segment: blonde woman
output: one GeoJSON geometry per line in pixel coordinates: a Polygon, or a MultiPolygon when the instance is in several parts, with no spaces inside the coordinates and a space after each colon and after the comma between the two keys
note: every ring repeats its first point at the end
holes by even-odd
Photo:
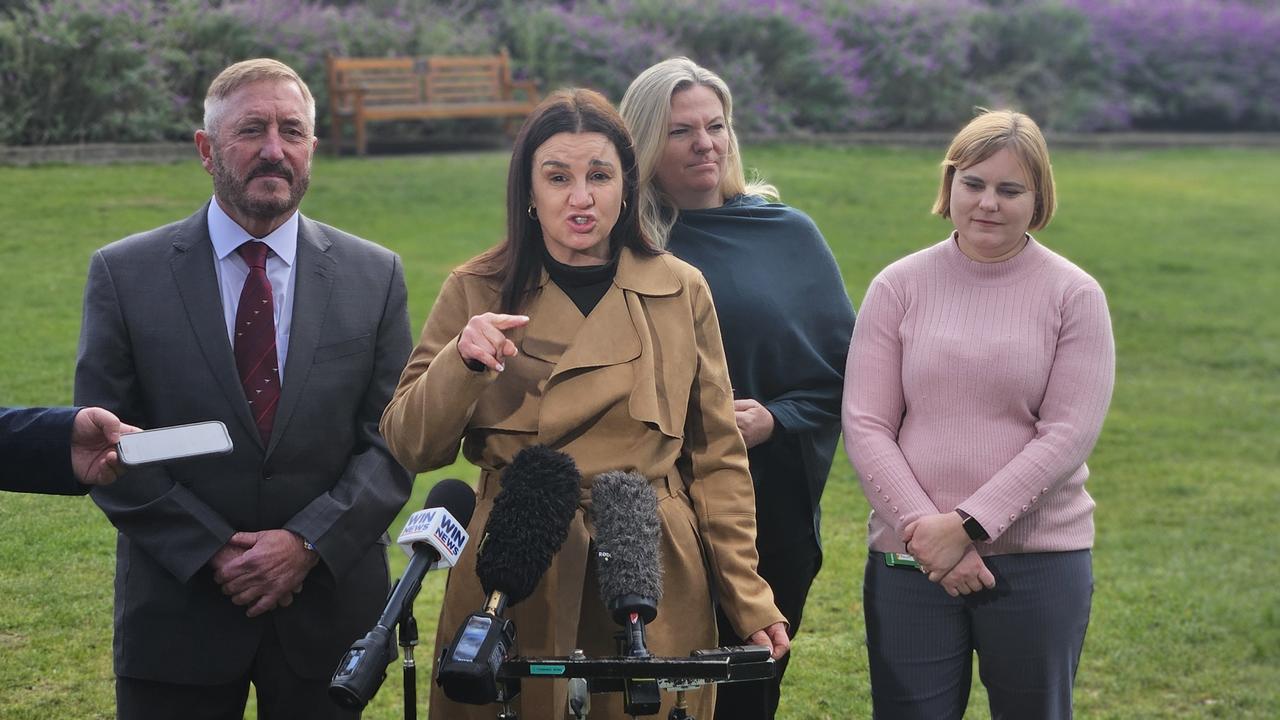
{"type": "MultiPolygon", "coordinates": [[[[756,495],[760,575],[768,581],[793,636],[800,626],[806,597],[821,564],[819,503],[837,444],[842,373],[854,316],[837,265],[819,230],[806,215],[777,201],[777,190],[768,184],[746,182],[732,121],[732,97],[722,78],[684,57],[658,63],[637,76],[625,95],[620,109],[634,136],[641,184],[639,218],[648,235],[703,273],[714,297],[734,391],[735,421],[749,449],[749,463],[756,495]]],[[[773,681],[722,685],[717,698],[716,718],[739,720],[774,717],[779,701],[779,688],[788,658],[781,658],[773,681]]],[[[721,611],[718,624],[721,644],[741,644],[747,636],[721,611]]]]}

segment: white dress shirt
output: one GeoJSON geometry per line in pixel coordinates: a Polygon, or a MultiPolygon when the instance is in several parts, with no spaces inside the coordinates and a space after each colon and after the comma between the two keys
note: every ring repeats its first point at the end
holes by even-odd
{"type": "Polygon", "coordinates": [[[207,219],[209,232],[215,254],[215,266],[229,342],[234,350],[234,325],[240,296],[249,273],[249,267],[236,251],[241,244],[250,240],[258,240],[267,244],[271,250],[267,257],[266,266],[268,278],[272,287],[274,321],[279,377],[282,388],[291,327],[292,308],[294,293],[294,264],[296,257],[299,214],[296,210],[286,222],[264,238],[254,238],[223,211],[215,198],[210,204],[207,219]]]}

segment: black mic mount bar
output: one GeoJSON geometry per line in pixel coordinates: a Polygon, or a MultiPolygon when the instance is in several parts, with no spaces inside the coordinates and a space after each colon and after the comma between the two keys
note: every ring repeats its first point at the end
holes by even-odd
{"type": "MultiPolygon", "coordinates": [[[[713,683],[756,681],[774,677],[774,663],[769,649],[760,645],[696,650],[688,657],[620,657],[586,658],[580,650],[568,657],[515,657],[504,660],[496,675],[497,693],[496,702],[501,705],[497,720],[519,720],[511,705],[519,693],[522,678],[552,679],[565,677],[571,681],[571,691],[576,691],[572,682],[585,680],[590,693],[623,693],[624,698],[639,680],[660,689],[677,692],[677,700],[667,720],[685,720],[690,718],[685,703],[685,691],[713,683]]],[[[655,706],[637,712],[627,711],[635,716],[652,715],[659,711],[655,706]]],[[[571,697],[571,708],[577,717],[585,717],[585,707],[575,711],[571,697]]],[[[578,697],[578,702],[585,705],[586,698],[578,697]]]]}
{"type": "Polygon", "coordinates": [[[575,657],[512,657],[503,662],[498,673],[498,680],[519,682],[520,678],[583,678],[588,680],[592,693],[622,692],[626,679],[656,679],[662,689],[670,691],[695,689],[706,684],[760,680],[773,677],[775,664],[767,648],[760,645],[695,651],[690,657],[611,657],[597,658],[575,657]]]}

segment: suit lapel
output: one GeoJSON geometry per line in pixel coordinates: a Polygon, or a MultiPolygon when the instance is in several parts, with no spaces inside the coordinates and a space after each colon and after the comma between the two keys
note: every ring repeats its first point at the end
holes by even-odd
{"type": "Polygon", "coordinates": [[[328,253],[332,243],[317,224],[300,215],[294,274],[295,282],[291,331],[280,400],[274,422],[268,454],[275,449],[296,408],[312,364],[326,314],[336,273],[336,261],[328,253]]]}
{"type": "Polygon", "coordinates": [[[201,210],[180,225],[174,239],[170,265],[178,291],[189,321],[210,371],[249,436],[260,442],[258,431],[250,412],[236,369],[234,355],[228,338],[220,292],[214,265],[215,261],[207,223],[208,203],[201,210]]]}

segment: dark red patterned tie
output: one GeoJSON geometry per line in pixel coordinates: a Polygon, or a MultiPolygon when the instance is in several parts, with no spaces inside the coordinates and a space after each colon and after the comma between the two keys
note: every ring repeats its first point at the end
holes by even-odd
{"type": "Polygon", "coordinates": [[[249,267],[249,273],[242,290],[236,314],[234,352],[239,376],[264,446],[268,444],[280,393],[272,292],[266,269],[266,259],[269,248],[264,242],[249,241],[239,246],[238,251],[249,267]]]}

